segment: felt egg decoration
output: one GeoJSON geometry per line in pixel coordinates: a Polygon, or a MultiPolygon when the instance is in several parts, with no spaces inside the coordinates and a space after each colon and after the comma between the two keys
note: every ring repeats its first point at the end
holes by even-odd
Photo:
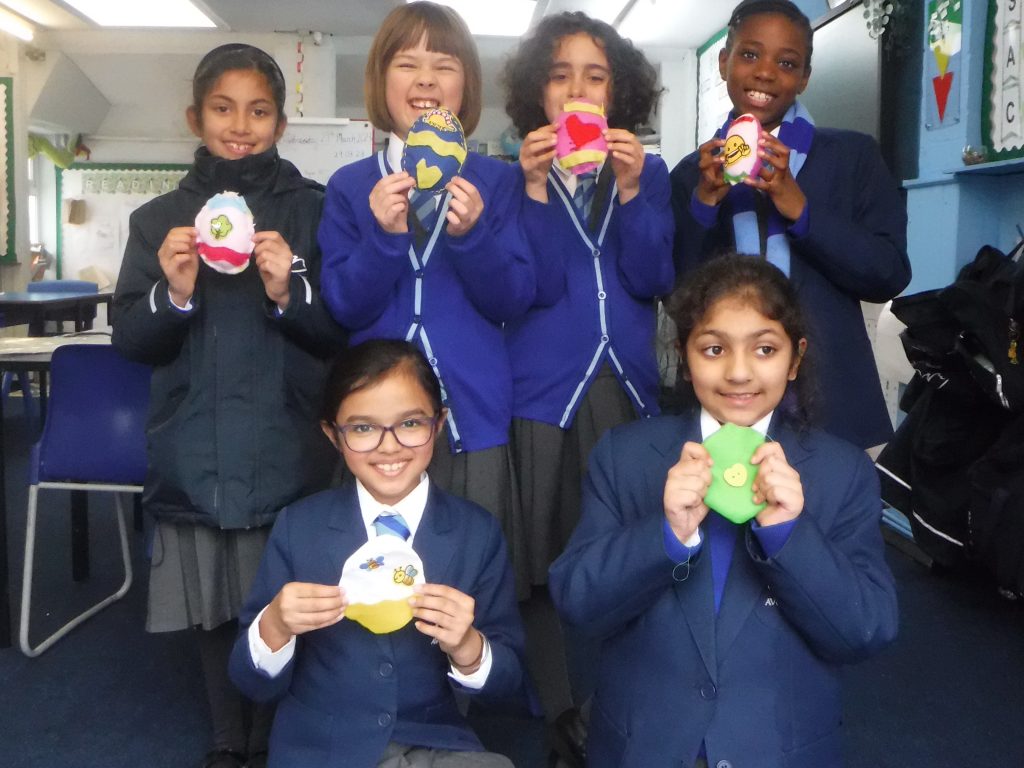
{"type": "Polygon", "coordinates": [[[442,108],[425,111],[413,124],[409,130],[402,156],[402,168],[416,180],[416,188],[422,191],[439,192],[461,171],[467,155],[466,141],[461,123],[455,114],[442,108]]]}
{"type": "Polygon", "coordinates": [[[559,117],[556,138],[556,157],[561,167],[577,175],[593,170],[605,161],[608,149],[604,134],[608,126],[603,107],[587,100],[581,99],[565,103],[562,113],[559,117]]]}
{"type": "Polygon", "coordinates": [[[723,174],[726,181],[731,184],[739,183],[749,176],[757,176],[762,166],[762,161],[758,154],[762,128],[756,117],[750,114],[745,114],[739,116],[730,124],[722,151],[724,158],[723,174]]]}
{"type": "Polygon", "coordinates": [[[252,238],[255,233],[254,218],[243,197],[234,192],[228,191],[212,196],[196,216],[195,226],[198,231],[197,249],[201,259],[214,270],[227,274],[237,274],[247,268],[254,245],[252,238]]]}
{"type": "Polygon", "coordinates": [[[425,583],[422,560],[408,542],[396,536],[382,535],[371,538],[351,555],[344,564],[340,583],[349,602],[345,617],[358,623],[374,634],[386,634],[400,629],[412,620],[412,609],[408,602],[413,593],[413,585],[425,583]]]}
{"type": "Polygon", "coordinates": [[[765,437],[752,428],[726,423],[703,443],[714,463],[711,468],[712,480],[705,497],[707,506],[735,524],[742,524],[755,517],[766,505],[753,503],[752,485],[758,469],[749,462],[756,448],[764,442],[765,437]]]}

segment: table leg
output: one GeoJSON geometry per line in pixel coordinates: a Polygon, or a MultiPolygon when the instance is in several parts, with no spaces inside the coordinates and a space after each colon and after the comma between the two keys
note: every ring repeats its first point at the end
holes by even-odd
{"type": "Polygon", "coordinates": [[[0,648],[9,648],[11,644],[10,581],[8,569],[9,565],[8,555],[7,534],[6,494],[5,475],[3,415],[3,399],[0,395],[0,583],[0,639],[0,648]]]}
{"type": "Polygon", "coordinates": [[[86,491],[71,491],[71,530],[72,572],[73,580],[77,582],[88,580],[90,575],[88,528],[88,496],[86,491]]]}

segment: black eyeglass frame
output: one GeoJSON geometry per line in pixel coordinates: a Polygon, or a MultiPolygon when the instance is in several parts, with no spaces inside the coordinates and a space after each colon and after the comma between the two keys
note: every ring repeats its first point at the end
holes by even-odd
{"type": "Polygon", "coordinates": [[[368,453],[378,449],[383,442],[385,436],[389,431],[399,445],[406,448],[417,448],[427,444],[436,434],[437,426],[441,413],[435,413],[431,418],[407,418],[388,426],[372,423],[364,423],[340,425],[336,423],[333,424],[336,432],[349,450],[358,453],[368,453]],[[403,442],[396,431],[396,427],[407,421],[429,422],[430,428],[428,435],[422,442],[415,445],[409,445],[403,442]],[[370,448],[354,448],[348,441],[348,432],[358,427],[366,427],[366,425],[380,430],[378,443],[370,448]]]}

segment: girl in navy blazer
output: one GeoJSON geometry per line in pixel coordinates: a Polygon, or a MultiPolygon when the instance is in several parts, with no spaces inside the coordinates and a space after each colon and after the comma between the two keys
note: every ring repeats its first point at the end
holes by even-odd
{"type": "Polygon", "coordinates": [[[565,621],[602,642],[600,676],[592,710],[587,753],[589,766],[731,766],[735,768],[835,768],[841,767],[839,666],[872,655],[895,637],[897,626],[896,588],[883,556],[878,482],[869,458],[857,447],[807,426],[806,337],[793,286],[777,268],[758,258],[732,255],[706,263],[673,295],[669,311],[678,328],[683,380],[695,406],[684,416],[660,417],[615,428],[594,448],[585,485],[582,518],[565,552],[550,569],[551,594],[565,621]],[[706,506],[712,461],[702,442],[727,422],[753,428],[767,437],[753,454],[752,502],[766,504],[750,523],[736,525],[706,506]]]}
{"type": "Polygon", "coordinates": [[[308,497],[280,511],[240,620],[243,628],[232,653],[231,676],[246,694],[257,700],[280,700],[271,735],[269,765],[278,768],[421,765],[511,768],[508,759],[485,752],[459,712],[453,692],[457,690],[477,699],[525,702],[522,632],[505,543],[498,522],[481,507],[438,490],[425,472],[446,415],[437,378],[417,348],[402,340],[372,340],[352,349],[340,358],[329,375],[321,425],[344,459],[352,477],[343,486],[308,497]],[[427,583],[414,587],[412,622],[389,634],[374,634],[345,617],[348,599],[339,582],[346,559],[372,536],[380,534],[378,514],[394,514],[422,562],[427,583]]]}

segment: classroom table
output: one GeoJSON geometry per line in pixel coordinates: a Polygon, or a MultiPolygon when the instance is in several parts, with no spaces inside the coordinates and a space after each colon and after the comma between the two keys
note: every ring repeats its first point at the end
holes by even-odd
{"type": "MultiPolygon", "coordinates": [[[[36,372],[40,379],[40,425],[45,424],[47,378],[53,353],[56,348],[65,344],[110,344],[110,336],[105,333],[84,333],[44,337],[0,338],[0,375],[5,372],[36,372]]],[[[0,648],[11,647],[12,634],[7,526],[6,465],[5,458],[3,397],[0,397],[0,648]]],[[[85,500],[73,491],[71,516],[73,577],[78,581],[88,577],[87,522],[85,500]]]]}
{"type": "Polygon", "coordinates": [[[91,329],[96,307],[101,304],[107,305],[108,313],[113,296],[111,292],[74,293],[52,292],[0,291],[0,325],[7,326],[26,324],[30,325],[30,335],[42,335],[43,324],[48,320],[69,320],[75,322],[75,331],[79,332],[91,329]]]}

